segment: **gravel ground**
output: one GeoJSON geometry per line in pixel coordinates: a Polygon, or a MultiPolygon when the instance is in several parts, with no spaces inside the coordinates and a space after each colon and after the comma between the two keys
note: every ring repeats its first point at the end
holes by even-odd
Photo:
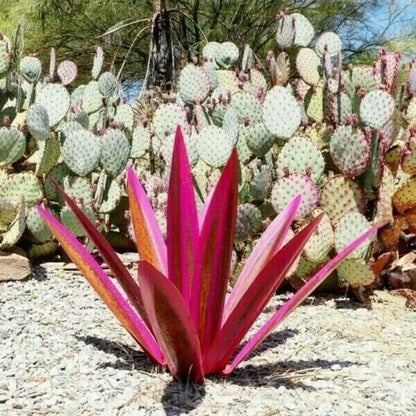
{"type": "MultiPolygon", "coordinates": [[[[205,386],[182,385],[171,381],[170,376],[149,365],[140,349],[107,310],[81,276],[58,270],[37,269],[31,278],[20,282],[0,283],[0,414],[5,415],[175,415],[361,415],[416,415],[416,312],[404,307],[404,299],[382,292],[377,293],[371,311],[347,300],[310,297],[230,378],[210,377],[205,386]]],[[[260,319],[265,319],[272,309],[287,297],[277,296],[260,319]]]]}

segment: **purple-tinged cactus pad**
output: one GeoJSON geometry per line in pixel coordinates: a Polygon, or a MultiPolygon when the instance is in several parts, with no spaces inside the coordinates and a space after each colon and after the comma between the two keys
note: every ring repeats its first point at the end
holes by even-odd
{"type": "Polygon", "coordinates": [[[362,132],[350,126],[339,126],[335,131],[331,138],[330,145],[330,151],[332,159],[341,172],[348,177],[353,178],[362,174],[369,167],[371,156],[370,144],[362,132]]]}
{"type": "Polygon", "coordinates": [[[308,176],[300,174],[289,174],[291,175],[279,179],[274,186],[271,193],[271,203],[276,213],[280,213],[289,202],[297,195],[302,195],[302,201],[294,219],[297,220],[301,220],[315,209],[319,201],[319,191],[316,185],[308,176]]]}

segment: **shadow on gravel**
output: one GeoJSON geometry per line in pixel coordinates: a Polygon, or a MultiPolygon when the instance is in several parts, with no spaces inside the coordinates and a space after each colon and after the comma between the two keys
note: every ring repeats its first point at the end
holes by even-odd
{"type": "Polygon", "coordinates": [[[336,364],[341,369],[357,364],[349,361],[333,360],[335,361],[319,360],[314,361],[284,361],[275,363],[260,365],[253,365],[249,364],[242,368],[237,368],[227,380],[232,383],[243,386],[264,386],[277,388],[284,386],[289,389],[292,388],[298,388],[313,392],[314,388],[301,382],[302,378],[310,378],[317,374],[322,370],[329,369],[336,364]]]}
{"type": "Polygon", "coordinates": [[[33,268],[32,272],[29,276],[22,280],[21,279],[22,282],[30,280],[35,280],[40,282],[45,281],[48,279],[46,269],[41,266],[37,266],[33,268]]]}
{"type": "Polygon", "coordinates": [[[176,416],[180,414],[187,414],[201,405],[206,394],[205,386],[196,384],[185,384],[171,380],[166,386],[163,393],[162,402],[166,416],[176,416]]]}
{"type": "MultiPolygon", "coordinates": [[[[280,346],[285,344],[288,339],[293,337],[297,335],[300,331],[294,330],[286,329],[278,332],[274,332],[267,337],[249,356],[250,358],[255,357],[271,349],[276,348],[280,346]]],[[[236,354],[246,345],[247,341],[243,342],[237,351],[236,354]]]]}
{"type": "Polygon", "coordinates": [[[92,336],[75,336],[76,340],[82,341],[87,345],[92,345],[97,349],[116,357],[118,361],[104,363],[100,366],[103,368],[111,367],[116,369],[129,371],[133,369],[149,372],[154,372],[154,367],[149,361],[147,356],[142,352],[124,344],[92,336]]]}

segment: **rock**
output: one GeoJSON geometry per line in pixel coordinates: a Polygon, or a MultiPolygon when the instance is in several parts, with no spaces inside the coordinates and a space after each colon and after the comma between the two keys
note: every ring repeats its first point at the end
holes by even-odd
{"type": "Polygon", "coordinates": [[[23,250],[17,249],[12,250],[14,251],[6,252],[0,251],[0,281],[16,280],[20,280],[25,278],[30,275],[32,270],[29,260],[26,256],[23,250]]]}

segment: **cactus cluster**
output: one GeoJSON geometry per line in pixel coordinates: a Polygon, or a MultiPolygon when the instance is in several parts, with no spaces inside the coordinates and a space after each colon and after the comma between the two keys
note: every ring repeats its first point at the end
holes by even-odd
{"type": "Polygon", "coordinates": [[[400,54],[387,54],[383,49],[373,66],[345,66],[342,62],[342,43],[337,33],[325,32],[314,41],[314,28],[305,16],[285,11],[276,18],[276,51],[270,51],[263,66],[248,45],[242,54],[237,46],[229,42],[209,42],[203,47],[201,60],[194,58],[180,73],[176,88],[168,93],[156,89],[148,90],[133,108],[123,102],[116,77],[110,72],[103,72],[104,51],[96,46],[90,81],[84,85],[76,85],[77,67],[72,61],[63,61],[56,67],[55,51],[51,51],[50,74],[42,74],[42,65],[35,55],[22,58],[17,68],[12,68],[10,40],[0,36],[0,250],[30,240],[29,252],[34,258],[53,254],[57,247],[31,207],[43,200],[79,238],[84,232],[54,188],[51,177],[82,205],[84,210],[116,244],[124,248],[132,236],[126,212],[127,202],[124,172],[127,165],[133,165],[144,183],[162,228],[166,225],[166,186],[169,176],[175,129],[181,126],[191,164],[198,201],[201,205],[208,197],[233,149],[237,148],[240,164],[239,202],[235,259],[242,264],[257,236],[296,194],[302,194],[302,204],[297,214],[294,231],[303,227],[320,213],[324,212],[323,220],[288,278],[290,282],[303,281],[359,234],[377,222],[387,223],[377,240],[349,257],[338,269],[339,283],[357,290],[374,283],[377,277],[372,267],[385,251],[396,257],[401,234],[415,233],[416,227],[416,63],[400,65],[400,54]]]}

